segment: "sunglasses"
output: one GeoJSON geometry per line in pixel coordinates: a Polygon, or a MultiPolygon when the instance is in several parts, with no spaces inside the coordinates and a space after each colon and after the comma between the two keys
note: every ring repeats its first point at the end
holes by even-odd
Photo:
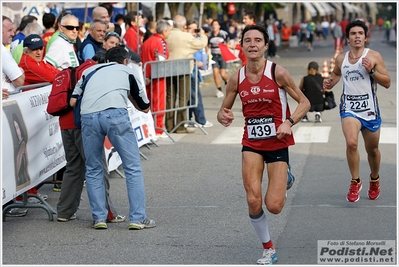
{"type": "Polygon", "coordinates": [[[75,29],[77,31],[78,31],[80,27],[78,26],[64,25],[60,25],[65,28],[66,28],[66,29],[71,31],[75,29]]]}
{"type": "Polygon", "coordinates": [[[35,49],[31,49],[32,51],[43,50],[45,48],[43,46],[35,49]]]}

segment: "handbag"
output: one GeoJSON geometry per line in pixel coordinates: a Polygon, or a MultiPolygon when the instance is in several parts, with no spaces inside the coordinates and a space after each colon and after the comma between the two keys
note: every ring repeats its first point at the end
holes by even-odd
{"type": "Polygon", "coordinates": [[[326,91],[324,94],[324,108],[325,110],[329,110],[335,108],[337,106],[335,100],[334,95],[332,91],[326,91]]]}
{"type": "MultiPolygon", "coordinates": [[[[334,108],[337,106],[335,100],[334,95],[332,91],[326,91],[323,93],[324,101],[324,110],[329,110],[334,108]]],[[[317,87],[322,91],[323,91],[323,89],[320,85],[320,84],[316,82],[316,80],[313,76],[309,76],[314,80],[317,87]]]]}

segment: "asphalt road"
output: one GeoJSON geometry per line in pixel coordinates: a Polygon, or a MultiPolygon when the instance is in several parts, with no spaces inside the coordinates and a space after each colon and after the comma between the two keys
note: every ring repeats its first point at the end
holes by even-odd
{"type": "MultiPolygon", "coordinates": [[[[48,220],[47,213],[41,209],[30,209],[27,216],[19,218],[7,218],[3,224],[2,264],[7,265],[242,265],[254,265],[262,253],[261,244],[250,223],[241,176],[241,151],[240,139],[243,123],[241,104],[238,99],[233,109],[236,119],[228,129],[217,123],[216,114],[222,101],[214,96],[215,87],[211,77],[207,77],[201,90],[208,120],[214,123],[213,128],[206,128],[207,135],[199,130],[192,134],[173,134],[174,142],[169,139],[159,139],[156,146],[142,147],[141,151],[149,160],[142,159],[147,199],[147,214],[157,222],[156,228],[139,231],[128,231],[128,222],[112,224],[104,232],[91,229],[92,218],[86,192],[82,194],[83,199],[76,220],[63,223],[48,220]]],[[[350,177],[345,155],[345,145],[337,109],[324,112],[322,124],[310,122],[297,124],[293,129],[297,144],[290,148],[290,159],[296,182],[288,194],[287,204],[280,215],[267,214],[271,236],[276,247],[279,265],[308,264],[317,264],[317,240],[396,240],[397,226],[397,52],[395,47],[382,42],[382,32],[373,32],[370,47],[381,53],[391,76],[391,86],[389,90],[379,87],[378,95],[383,119],[380,150],[382,154],[381,171],[381,197],[373,202],[367,198],[369,169],[362,139],[359,144],[361,175],[365,181],[360,200],[356,203],[346,202],[346,194],[349,187],[350,177]]],[[[314,51],[310,52],[303,46],[279,52],[280,58],[274,61],[289,70],[297,84],[305,74],[308,62],[317,61],[322,68],[324,57],[329,61],[334,52],[333,41],[329,39],[316,41],[314,51]]],[[[127,215],[128,209],[125,180],[113,172],[111,182],[111,197],[121,214],[127,215]]],[[[43,185],[39,191],[49,196],[48,203],[55,208],[60,193],[52,192],[52,185],[43,185]]],[[[341,82],[333,89],[338,100],[341,82]]],[[[267,175],[263,187],[267,187],[267,175]]],[[[296,105],[290,102],[292,108],[296,105]]]]}

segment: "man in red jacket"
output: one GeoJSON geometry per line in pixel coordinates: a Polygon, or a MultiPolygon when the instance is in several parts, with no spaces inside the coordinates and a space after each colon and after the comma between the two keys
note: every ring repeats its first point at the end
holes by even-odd
{"type": "MultiPolygon", "coordinates": [[[[159,20],[156,25],[156,32],[143,43],[142,50],[140,55],[142,59],[143,64],[150,61],[160,61],[169,59],[169,52],[166,40],[170,34],[171,28],[166,20],[159,20]]],[[[146,86],[147,95],[151,104],[151,111],[155,113],[159,111],[165,110],[166,106],[165,99],[165,93],[166,87],[165,82],[165,78],[150,79],[151,73],[151,64],[147,64],[145,72],[146,86]]],[[[164,121],[165,113],[160,113],[155,115],[155,130],[158,137],[162,136],[165,126],[164,121]]]]}
{"type": "Polygon", "coordinates": [[[23,46],[23,54],[20,61],[19,66],[23,69],[25,74],[25,78],[24,85],[34,84],[48,82],[52,83],[55,77],[59,70],[52,65],[47,63],[43,60],[44,42],[40,36],[36,34],[31,34],[24,39],[23,46]]]}

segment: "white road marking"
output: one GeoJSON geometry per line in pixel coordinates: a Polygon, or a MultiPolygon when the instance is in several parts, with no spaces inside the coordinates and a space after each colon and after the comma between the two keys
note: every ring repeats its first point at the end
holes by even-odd
{"type": "MultiPolygon", "coordinates": [[[[296,143],[328,143],[331,130],[331,126],[300,126],[294,129],[294,138],[296,143]]],[[[243,127],[227,127],[220,135],[211,142],[213,144],[241,144],[242,137],[243,133],[243,127]]],[[[380,144],[397,144],[397,127],[381,127],[380,144]]]]}
{"type": "Polygon", "coordinates": [[[383,144],[397,144],[397,139],[398,137],[397,132],[397,128],[395,127],[381,127],[380,139],[380,143],[383,144]]]}
{"type": "Polygon", "coordinates": [[[305,126],[299,126],[294,132],[294,138],[296,143],[328,143],[330,131],[331,131],[331,126],[311,126],[313,127],[305,126]]]}
{"type": "Polygon", "coordinates": [[[243,131],[243,127],[227,127],[220,135],[211,142],[213,144],[240,144],[242,139],[243,131]]]}

